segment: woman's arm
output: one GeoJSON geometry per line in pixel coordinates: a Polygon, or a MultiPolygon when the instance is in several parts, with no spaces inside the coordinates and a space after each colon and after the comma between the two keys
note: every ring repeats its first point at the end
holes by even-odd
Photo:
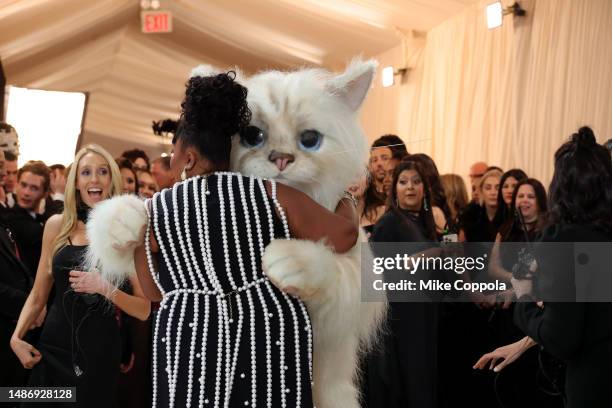
{"type": "Polygon", "coordinates": [[[515,361],[527,350],[537,344],[532,338],[527,336],[516,342],[500,347],[493,351],[482,356],[473,367],[475,369],[486,369],[487,365],[489,365],[489,369],[498,372],[505,368],[508,365],[515,361]],[[501,358],[501,361],[498,363],[501,358]]]}
{"type": "Polygon", "coordinates": [[[501,235],[498,233],[496,237],[495,242],[492,248],[491,255],[489,263],[489,270],[490,276],[497,279],[502,280],[509,283],[512,277],[512,273],[503,268],[501,261],[500,254],[501,235]]]}
{"type": "MultiPolygon", "coordinates": [[[[71,271],[69,280],[75,292],[94,293],[99,294],[105,297],[127,314],[142,321],[146,321],[150,315],[151,305],[144,292],[139,281],[140,275],[138,269],[143,274],[143,267],[146,268],[146,275],[151,279],[148,270],[148,266],[144,249],[144,244],[140,244],[135,250],[134,255],[134,261],[138,278],[132,277],[129,278],[134,293],[131,295],[113,286],[107,281],[97,272],[71,271]]],[[[144,229],[138,242],[143,242],[144,229]]],[[[150,238],[154,241],[152,233],[150,238]]],[[[156,243],[154,248],[157,249],[156,243]]]]}
{"type": "Polygon", "coordinates": [[[325,238],[328,244],[337,252],[342,253],[346,252],[354,246],[358,238],[358,226],[355,217],[344,205],[339,213],[332,213],[317,203],[305,194],[293,188],[277,183],[277,198],[286,215],[290,230],[296,238],[318,241],[325,238]]]}
{"type": "Polygon", "coordinates": [[[59,233],[61,227],[62,215],[53,215],[46,223],[43,233],[43,239],[41,251],[41,255],[33,287],[28,297],[20,314],[13,337],[21,339],[42,311],[48,301],[48,297],[54,281],[51,271],[51,254],[53,242],[59,233]]]}
{"type": "Polygon", "coordinates": [[[134,292],[133,296],[125,292],[116,288],[109,283],[97,272],[92,272],[71,270],[69,280],[74,291],[80,293],[98,294],[104,296],[123,311],[129,315],[144,321],[148,318],[150,311],[150,302],[144,296],[136,278],[130,278],[134,292]]]}
{"type": "Polygon", "coordinates": [[[10,342],[11,347],[25,368],[31,368],[40,361],[41,357],[40,352],[25,341],[21,340],[32,326],[35,326],[38,319],[44,312],[48,297],[54,281],[51,271],[51,254],[53,242],[59,233],[61,227],[62,215],[53,215],[47,222],[44,229],[41,255],[33,287],[22,309],[15,329],[10,342]]]}
{"type": "Polygon", "coordinates": [[[139,280],[135,277],[131,277],[130,280],[133,290],[133,295],[130,295],[120,290],[112,291],[107,297],[124,312],[142,321],[146,321],[150,315],[151,307],[151,302],[146,298],[140,285],[139,280]]]}

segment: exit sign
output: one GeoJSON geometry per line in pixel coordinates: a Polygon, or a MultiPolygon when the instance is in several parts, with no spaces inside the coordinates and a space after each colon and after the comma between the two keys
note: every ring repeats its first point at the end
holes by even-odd
{"type": "Polygon", "coordinates": [[[141,31],[144,33],[168,33],[172,32],[172,15],[170,11],[154,10],[156,11],[141,11],[141,31]]]}

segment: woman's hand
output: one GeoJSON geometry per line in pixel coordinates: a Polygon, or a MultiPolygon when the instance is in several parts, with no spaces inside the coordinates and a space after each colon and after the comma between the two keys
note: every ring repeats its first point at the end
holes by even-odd
{"type": "Polygon", "coordinates": [[[127,364],[120,364],[120,372],[122,373],[126,373],[130,371],[133,367],[135,362],[135,354],[133,353],[131,353],[130,360],[127,364]]]}
{"type": "Polygon", "coordinates": [[[523,279],[519,280],[514,278],[510,280],[517,298],[518,300],[523,296],[532,292],[532,279],[523,279]]]}
{"type": "Polygon", "coordinates": [[[358,200],[363,196],[365,191],[367,187],[367,179],[364,175],[364,177],[360,177],[359,180],[356,181],[349,186],[347,190],[352,194],[354,198],[358,200]]]}
{"type": "Polygon", "coordinates": [[[20,361],[24,368],[30,369],[40,362],[42,356],[40,352],[30,344],[19,338],[13,337],[10,341],[10,345],[13,351],[17,357],[20,361]]]}
{"type": "Polygon", "coordinates": [[[70,273],[69,280],[74,291],[79,293],[98,294],[106,296],[114,290],[112,286],[100,276],[99,272],[95,271],[88,272],[72,270],[70,273]]]}
{"type": "Polygon", "coordinates": [[[483,355],[476,363],[473,367],[475,369],[486,369],[488,363],[489,365],[489,369],[498,372],[516,360],[529,348],[536,343],[530,342],[529,336],[524,338],[514,343],[504,346],[498,348],[492,352],[483,355]],[[501,359],[502,360],[498,365],[497,362],[501,359]]]}
{"type": "Polygon", "coordinates": [[[500,304],[502,309],[508,309],[511,305],[514,299],[514,293],[513,289],[508,289],[508,290],[501,292],[496,295],[497,301],[498,299],[498,304],[500,304]]]}

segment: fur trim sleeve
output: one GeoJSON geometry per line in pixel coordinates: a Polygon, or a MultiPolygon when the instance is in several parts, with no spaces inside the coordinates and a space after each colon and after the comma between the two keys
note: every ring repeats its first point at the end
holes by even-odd
{"type": "Polygon", "coordinates": [[[148,217],[144,202],[134,195],[122,195],[101,202],[91,211],[87,225],[87,235],[89,242],[85,262],[85,270],[97,269],[105,279],[115,286],[118,286],[131,276],[135,276],[134,255],[134,249],[142,243],[144,230],[146,226],[148,217]]]}

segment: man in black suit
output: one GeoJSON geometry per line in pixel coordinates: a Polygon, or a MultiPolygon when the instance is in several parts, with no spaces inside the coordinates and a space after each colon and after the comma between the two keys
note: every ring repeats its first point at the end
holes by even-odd
{"type": "MultiPolygon", "coordinates": [[[[24,385],[26,377],[26,372],[9,346],[9,342],[14,330],[20,313],[32,286],[33,281],[26,267],[19,259],[16,244],[9,229],[0,221],[0,368],[0,386],[17,386],[24,385]]],[[[0,149],[0,189],[3,188],[4,174],[4,154],[0,149]]],[[[45,313],[43,311],[36,324],[41,325],[45,313]]]]}
{"type": "Polygon", "coordinates": [[[26,377],[26,372],[9,346],[10,339],[13,333],[22,308],[32,287],[33,281],[26,267],[17,256],[15,243],[9,230],[0,223],[0,367],[0,386],[23,385],[26,377]]]}
{"type": "Polygon", "coordinates": [[[26,164],[19,170],[16,190],[16,202],[13,208],[6,211],[3,216],[3,220],[6,226],[10,228],[13,234],[23,261],[30,273],[32,280],[35,276],[41,252],[44,224],[51,214],[47,212],[43,214],[37,214],[41,201],[45,199],[50,186],[50,171],[44,163],[39,161],[33,161],[26,164]]]}

